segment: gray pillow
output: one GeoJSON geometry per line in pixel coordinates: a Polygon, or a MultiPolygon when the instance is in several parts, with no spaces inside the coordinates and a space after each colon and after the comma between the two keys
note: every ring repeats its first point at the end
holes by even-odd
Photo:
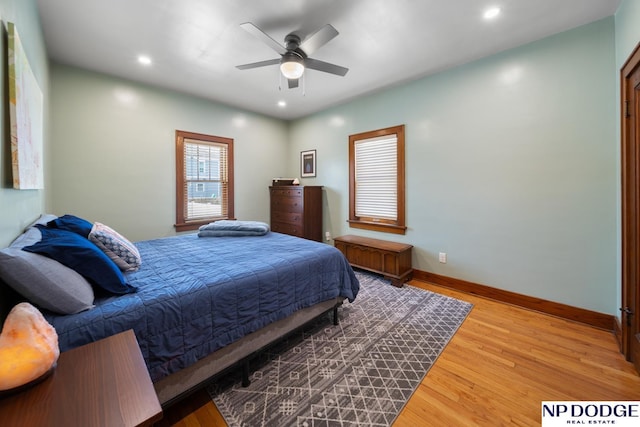
{"type": "Polygon", "coordinates": [[[32,245],[40,241],[42,237],[41,233],[39,229],[34,226],[38,224],[45,225],[50,221],[54,220],[59,217],[52,214],[42,214],[39,218],[26,227],[23,233],[16,238],[10,245],[11,248],[21,248],[32,245]]]}
{"type": "Polygon", "coordinates": [[[26,230],[39,224],[43,225],[47,225],[47,223],[54,220],[58,218],[56,215],[50,214],[41,214],[38,219],[34,221],[28,226],[24,229],[26,230]]]}
{"type": "Polygon", "coordinates": [[[27,246],[30,246],[38,242],[42,239],[42,234],[39,229],[34,227],[30,227],[24,232],[20,235],[11,243],[9,247],[16,249],[20,249],[27,246]]]}
{"type": "Polygon", "coordinates": [[[94,294],[93,289],[90,283],[78,273],[54,260],[38,254],[27,252],[17,248],[7,248],[0,251],[0,279],[35,305],[54,312],[64,314],[71,314],[93,308],[94,294]]]}

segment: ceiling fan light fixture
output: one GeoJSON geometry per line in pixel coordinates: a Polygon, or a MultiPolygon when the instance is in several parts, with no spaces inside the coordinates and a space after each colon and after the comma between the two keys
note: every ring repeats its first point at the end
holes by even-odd
{"type": "Polygon", "coordinates": [[[501,10],[499,7],[493,7],[491,8],[486,10],[483,16],[484,16],[485,19],[490,20],[495,18],[500,14],[501,10]]]}
{"type": "Polygon", "coordinates": [[[284,55],[282,61],[280,65],[280,69],[284,77],[288,79],[298,79],[304,74],[305,68],[301,58],[294,55],[284,55]]]}

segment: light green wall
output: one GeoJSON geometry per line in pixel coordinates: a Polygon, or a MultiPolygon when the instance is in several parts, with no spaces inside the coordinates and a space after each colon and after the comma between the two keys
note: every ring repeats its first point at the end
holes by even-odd
{"type": "MultiPolygon", "coordinates": [[[[23,229],[27,225],[44,211],[45,204],[46,190],[13,190],[12,185],[12,176],[10,150],[10,128],[8,107],[8,94],[6,85],[2,83],[0,87],[0,118],[0,133],[1,137],[0,166],[0,248],[8,245],[23,229]]],[[[50,172],[47,167],[49,154],[48,133],[49,72],[48,63],[35,0],[0,0],[0,17],[3,37],[0,38],[0,53],[4,65],[7,52],[7,22],[14,22],[33,72],[43,93],[44,105],[44,140],[45,162],[45,182],[50,172]]],[[[7,79],[5,67],[0,67],[0,81],[5,83],[7,79]]]]}
{"type": "Polygon", "coordinates": [[[317,148],[318,176],[302,183],[326,186],[325,229],[335,235],[349,233],[401,241],[414,244],[414,268],[605,313],[614,313],[616,297],[616,187],[618,183],[616,149],[614,18],[609,18],[491,57],[339,106],[294,122],[291,127],[290,174],[297,175],[299,151],[317,148]],[[403,237],[348,228],[348,134],[406,124],[406,151],[407,233],[403,237]],[[438,252],[448,253],[448,264],[438,263],[438,252]]]}
{"type": "Polygon", "coordinates": [[[52,79],[52,137],[56,144],[52,157],[52,214],[72,213],[111,226],[133,240],[138,240],[173,235],[175,219],[175,130],[182,130],[233,138],[235,161],[235,212],[236,218],[269,221],[268,187],[273,177],[283,176],[287,145],[287,123],[204,100],[62,65],[53,64],[51,69],[52,79]]]}
{"type": "Polygon", "coordinates": [[[636,47],[640,41],[640,1],[636,0],[622,0],[622,1],[615,15],[616,58],[617,71],[621,69],[624,63],[636,47]]]}

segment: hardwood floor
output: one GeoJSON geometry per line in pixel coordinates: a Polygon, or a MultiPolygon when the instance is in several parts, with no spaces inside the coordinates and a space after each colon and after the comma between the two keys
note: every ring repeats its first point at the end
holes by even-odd
{"type": "MultiPolygon", "coordinates": [[[[501,425],[534,426],[541,424],[541,401],[566,400],[640,400],[640,378],[630,363],[626,362],[620,353],[612,333],[580,324],[414,280],[412,285],[474,303],[474,308],[427,375],[397,419],[394,426],[470,426],[474,425],[495,426],[501,425]]],[[[163,420],[155,425],[159,427],[218,427],[226,424],[206,393],[202,391],[165,410],[163,420]]]]}

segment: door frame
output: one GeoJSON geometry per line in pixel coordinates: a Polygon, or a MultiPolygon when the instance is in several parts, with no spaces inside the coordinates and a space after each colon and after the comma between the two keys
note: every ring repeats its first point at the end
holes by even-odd
{"type": "Polygon", "coordinates": [[[621,313],[621,350],[627,360],[633,361],[636,368],[640,373],[640,323],[637,310],[640,305],[640,158],[640,147],[634,142],[640,140],[640,135],[636,134],[638,127],[639,111],[629,99],[635,87],[630,84],[630,78],[640,67],[640,42],[629,57],[621,69],[620,73],[621,131],[621,224],[622,228],[621,243],[622,302],[621,313]],[[636,312],[630,314],[623,311],[625,307],[634,307],[636,312]]]}

